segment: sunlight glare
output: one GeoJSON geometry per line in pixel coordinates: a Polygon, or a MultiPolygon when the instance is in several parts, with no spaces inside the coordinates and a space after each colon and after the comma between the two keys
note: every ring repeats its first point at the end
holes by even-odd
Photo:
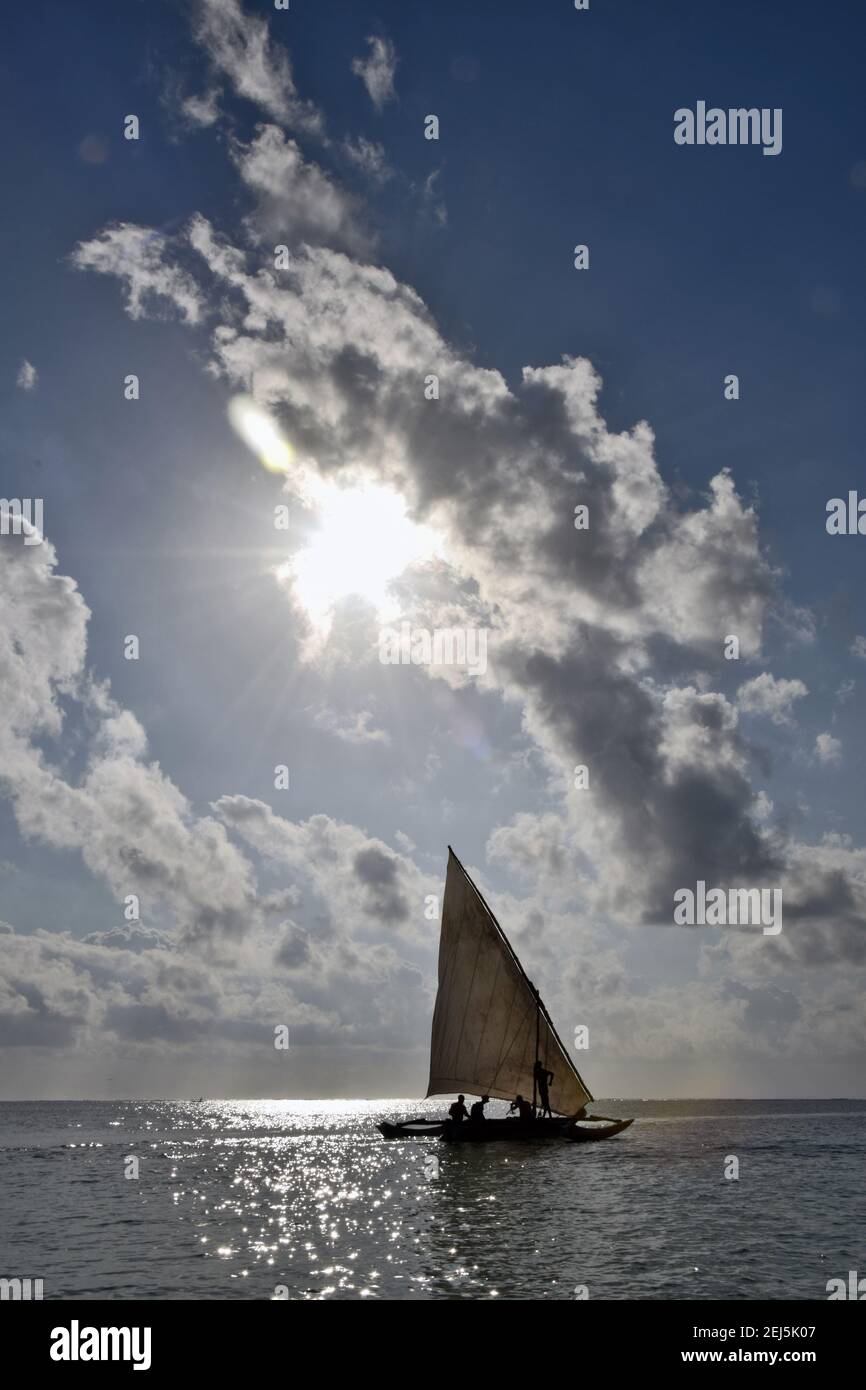
{"type": "Polygon", "coordinates": [[[380,621],[386,621],[399,611],[388,591],[390,584],[412,563],[436,555],[439,541],[431,528],[414,523],[407,514],[403,499],[389,488],[375,485],[342,488],[331,482],[321,482],[316,505],[320,525],[309,541],[282,569],[284,578],[291,578],[294,592],[316,629],[328,628],[333,607],[342,598],[357,596],[372,604],[380,621]]]}
{"type": "Polygon", "coordinates": [[[382,622],[395,618],[399,610],[389,592],[390,585],[411,563],[436,556],[439,551],[439,538],[431,528],[412,522],[402,497],[390,488],[373,482],[343,486],[320,476],[313,468],[302,466],[274,420],[248,395],[237,395],[229,402],[228,413],[233,428],[269,471],[292,475],[292,487],[305,505],[314,508],[318,525],[306,544],[276,570],[278,580],[289,585],[320,639],[328,635],[336,603],[353,595],[369,602],[382,622]]]}
{"type": "Polygon", "coordinates": [[[273,472],[287,472],[291,464],[294,452],[289,444],[283,437],[276,424],[265,411],[261,409],[251,397],[240,395],[232,398],[228,407],[228,413],[231,424],[250,449],[260,460],[265,468],[273,472]]]}

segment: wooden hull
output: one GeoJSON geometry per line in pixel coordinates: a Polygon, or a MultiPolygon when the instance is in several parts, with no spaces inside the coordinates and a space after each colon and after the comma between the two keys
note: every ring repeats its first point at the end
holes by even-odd
{"type": "Polygon", "coordinates": [[[573,1142],[593,1142],[613,1137],[629,1127],[633,1122],[633,1118],[629,1118],[611,1123],[583,1124],[576,1122],[565,1130],[564,1137],[573,1142]]]}
{"type": "Polygon", "coordinates": [[[558,1139],[564,1138],[566,1127],[570,1122],[566,1116],[552,1119],[538,1119],[528,1122],[523,1122],[517,1119],[488,1119],[481,1122],[464,1121],[457,1124],[449,1121],[444,1124],[441,1137],[448,1142],[484,1143],[498,1141],[516,1141],[558,1139]]]}
{"type": "Polygon", "coordinates": [[[575,1123],[569,1117],[557,1117],[553,1119],[537,1119],[528,1123],[512,1119],[490,1119],[481,1123],[465,1122],[458,1124],[448,1121],[442,1127],[441,1138],[447,1142],[474,1143],[552,1140],[567,1140],[573,1142],[596,1142],[615,1136],[629,1127],[633,1122],[631,1118],[609,1123],[575,1123]]]}
{"type": "Polygon", "coordinates": [[[441,1138],[448,1142],[474,1143],[536,1141],[554,1139],[576,1142],[596,1142],[613,1137],[628,1128],[634,1122],[631,1118],[610,1122],[576,1122],[567,1117],[558,1117],[525,1122],[515,1119],[490,1119],[479,1123],[468,1121],[458,1123],[417,1117],[403,1122],[381,1122],[377,1127],[385,1139],[441,1138]]]}

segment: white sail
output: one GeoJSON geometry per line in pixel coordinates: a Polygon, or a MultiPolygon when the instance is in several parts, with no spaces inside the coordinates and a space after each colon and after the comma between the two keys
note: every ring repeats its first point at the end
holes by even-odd
{"type": "Polygon", "coordinates": [[[540,1012],[534,991],[493,915],[453,852],[449,850],[440,939],[438,991],[433,1020],[428,1096],[461,1092],[513,1100],[518,1093],[531,1100],[533,1095],[533,1070],[536,1054],[554,1077],[549,1089],[552,1110],[565,1114],[573,1114],[592,1098],[557,1035],[542,1006],[540,1012]]]}

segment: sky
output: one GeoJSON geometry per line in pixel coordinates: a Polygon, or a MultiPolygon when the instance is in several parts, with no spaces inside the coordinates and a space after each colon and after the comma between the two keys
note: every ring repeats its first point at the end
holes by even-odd
{"type": "Polygon", "coordinates": [[[848,4],[543,3],[337,3],[333,0],[42,3],[17,8],[0,61],[0,175],[11,196],[0,221],[0,494],[41,505],[0,539],[0,1092],[6,1099],[118,1096],[415,1096],[424,1094],[448,843],[487,896],[569,1045],[597,1096],[866,1095],[866,834],[862,793],[866,644],[862,536],[829,534],[827,503],[863,488],[866,164],[861,62],[865,18],[848,4]],[[677,144],[674,112],[698,106],[782,111],[782,146],[677,144]],[[674,925],[675,893],[708,888],[781,891],[782,927],[674,925]],[[440,630],[467,636],[466,653],[428,661],[422,638],[440,630]],[[406,631],[420,661],[384,661],[389,633],[406,631]]]}

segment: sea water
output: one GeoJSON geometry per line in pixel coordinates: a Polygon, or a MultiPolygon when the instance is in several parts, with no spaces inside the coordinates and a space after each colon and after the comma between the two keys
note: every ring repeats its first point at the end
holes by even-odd
{"type": "Polygon", "coordinates": [[[43,1299],[702,1299],[826,1299],[828,1282],[866,1268],[866,1101],[598,1101],[598,1113],[637,1116],[634,1126],[615,1139],[595,1144],[545,1143],[450,1146],[434,1139],[386,1142],[374,1128],[378,1120],[444,1112],[447,1101],[179,1101],[0,1103],[0,1279],[42,1280],[43,1299]]]}

